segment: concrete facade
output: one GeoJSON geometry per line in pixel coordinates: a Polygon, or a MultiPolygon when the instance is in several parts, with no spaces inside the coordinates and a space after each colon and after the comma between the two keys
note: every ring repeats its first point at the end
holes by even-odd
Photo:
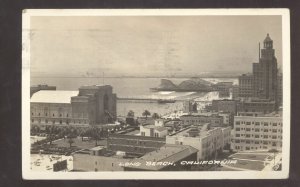
{"type": "Polygon", "coordinates": [[[232,146],[233,149],[238,151],[251,150],[267,150],[274,149],[281,150],[282,144],[282,118],[279,114],[274,116],[235,116],[234,123],[233,137],[232,146]]]}
{"type": "Polygon", "coordinates": [[[207,130],[207,125],[205,125],[200,128],[195,127],[186,129],[186,130],[170,135],[166,137],[166,143],[168,144],[183,145],[188,145],[193,147],[197,149],[198,150],[197,155],[197,160],[201,160],[208,159],[214,157],[217,151],[221,151],[224,147],[226,143],[230,142],[230,127],[224,128],[219,127],[208,129],[207,130]]]}
{"type": "Polygon", "coordinates": [[[31,97],[31,101],[30,105],[31,109],[31,124],[44,126],[49,125],[84,125],[93,125],[100,124],[113,123],[116,119],[116,94],[112,94],[112,87],[108,85],[103,86],[84,86],[79,88],[79,91],[40,91],[36,93],[31,97]]]}

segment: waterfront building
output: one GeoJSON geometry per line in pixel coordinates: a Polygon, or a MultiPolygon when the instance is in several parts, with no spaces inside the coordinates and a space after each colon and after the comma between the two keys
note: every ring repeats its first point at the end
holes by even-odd
{"type": "Polygon", "coordinates": [[[96,85],[94,86],[83,86],[79,88],[79,91],[72,91],[50,90],[41,90],[37,92],[31,97],[30,102],[31,125],[47,126],[48,125],[92,125],[112,123],[116,120],[116,94],[113,94],[111,85],[96,85]]]}
{"type": "Polygon", "coordinates": [[[183,106],[183,112],[186,113],[190,113],[197,112],[197,103],[195,102],[193,102],[189,100],[188,101],[184,101],[183,106]]]}
{"type": "Polygon", "coordinates": [[[141,136],[159,137],[164,137],[168,134],[168,130],[167,128],[162,126],[148,125],[141,125],[140,128],[140,132],[141,136]]]}
{"type": "Polygon", "coordinates": [[[270,113],[276,110],[276,104],[274,100],[265,99],[251,98],[247,98],[245,99],[241,99],[237,104],[237,112],[261,112],[265,114],[270,113]]]}
{"type": "Polygon", "coordinates": [[[282,120],[282,115],[273,113],[272,114],[256,116],[235,116],[234,121],[232,148],[237,151],[254,150],[267,150],[274,149],[281,150],[282,144],[282,131],[283,127],[282,120]]]}
{"type": "Polygon", "coordinates": [[[122,151],[126,153],[128,156],[128,154],[135,155],[144,155],[144,154],[149,152],[154,151],[164,145],[165,145],[165,138],[155,137],[145,136],[129,135],[115,134],[111,134],[108,136],[107,143],[107,149],[113,151],[122,151]]]}
{"type": "Polygon", "coordinates": [[[233,101],[234,100],[238,98],[240,94],[239,93],[239,86],[237,85],[233,85],[232,90],[231,88],[232,96],[233,101]]]}
{"type": "Polygon", "coordinates": [[[137,165],[131,164],[133,165],[125,166],[124,169],[126,171],[190,171],[191,167],[191,165],[186,165],[181,163],[182,161],[186,162],[193,161],[197,161],[197,152],[198,150],[190,146],[184,145],[173,145],[167,144],[152,152],[148,153],[143,156],[139,158],[134,160],[134,162],[141,163],[137,165]]]}
{"type": "Polygon", "coordinates": [[[237,101],[235,100],[230,100],[224,99],[226,100],[213,100],[212,102],[211,109],[212,111],[221,112],[227,112],[232,114],[235,115],[237,111],[237,101]]]}
{"type": "Polygon", "coordinates": [[[223,126],[223,117],[217,114],[212,114],[208,116],[206,115],[202,115],[197,113],[193,113],[195,114],[183,115],[180,118],[180,119],[182,122],[183,126],[198,125],[204,124],[207,123],[211,124],[211,126],[223,126]]]}
{"type": "Polygon", "coordinates": [[[273,49],[273,42],[268,33],[263,43],[263,49],[261,49],[259,44],[259,63],[253,63],[253,70],[252,74],[247,74],[249,75],[244,74],[239,77],[239,97],[253,97],[263,99],[271,100],[277,102],[278,92],[277,60],[275,56],[275,49],[273,49]]]}
{"type": "Polygon", "coordinates": [[[259,63],[253,63],[253,96],[258,98],[276,100],[277,84],[277,60],[275,56],[275,49],[273,49],[273,41],[270,37],[268,33],[267,36],[264,41],[263,44],[264,49],[261,49],[261,55],[259,59],[259,63]]]}
{"type": "Polygon", "coordinates": [[[251,74],[244,74],[240,76],[239,77],[239,97],[253,97],[253,75],[251,74]]]}
{"type": "Polygon", "coordinates": [[[181,131],[175,133],[166,137],[166,143],[168,144],[183,145],[189,145],[197,149],[198,150],[197,155],[197,160],[203,160],[207,159],[214,158],[218,152],[221,152],[226,145],[226,144],[230,143],[230,137],[231,127],[222,128],[220,127],[213,127],[211,128],[209,124],[204,124],[203,126],[191,127],[189,127],[181,131]]]}
{"type": "Polygon", "coordinates": [[[31,98],[33,94],[41,90],[56,90],[56,86],[41,85],[33,85],[35,86],[31,86],[30,89],[30,96],[31,98]]]}

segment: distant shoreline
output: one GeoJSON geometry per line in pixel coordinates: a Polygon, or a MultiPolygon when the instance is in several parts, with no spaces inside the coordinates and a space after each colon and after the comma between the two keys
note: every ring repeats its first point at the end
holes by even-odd
{"type": "Polygon", "coordinates": [[[31,78],[163,78],[161,79],[166,78],[184,78],[188,79],[193,78],[238,78],[239,75],[235,75],[229,76],[231,75],[226,76],[222,75],[223,76],[213,75],[210,76],[208,75],[204,76],[190,76],[192,77],[186,76],[107,76],[101,77],[95,76],[91,77],[77,76],[31,76],[31,78]]]}

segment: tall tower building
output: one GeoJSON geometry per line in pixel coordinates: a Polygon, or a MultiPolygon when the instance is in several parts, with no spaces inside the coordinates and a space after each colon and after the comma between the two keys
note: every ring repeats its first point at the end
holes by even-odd
{"type": "Polygon", "coordinates": [[[273,41],[270,37],[268,33],[263,44],[263,49],[260,50],[261,56],[259,54],[259,63],[253,63],[253,96],[258,98],[265,99],[276,100],[277,98],[277,60],[275,56],[275,51],[273,48],[273,41]]]}

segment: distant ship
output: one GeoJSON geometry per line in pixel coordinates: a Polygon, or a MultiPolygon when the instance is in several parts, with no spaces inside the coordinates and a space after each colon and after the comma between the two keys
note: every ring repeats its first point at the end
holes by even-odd
{"type": "Polygon", "coordinates": [[[167,99],[159,99],[157,102],[162,104],[167,103],[175,103],[176,101],[177,100],[167,99]]]}

